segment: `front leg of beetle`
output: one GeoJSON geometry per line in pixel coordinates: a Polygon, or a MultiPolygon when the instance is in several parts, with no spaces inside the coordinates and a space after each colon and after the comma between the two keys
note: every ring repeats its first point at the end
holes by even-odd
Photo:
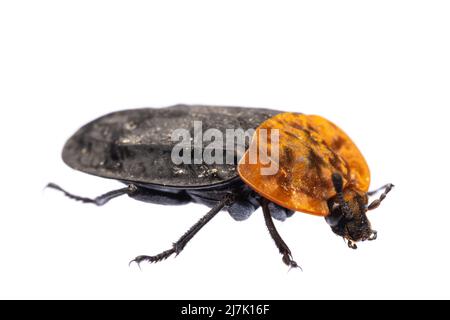
{"type": "Polygon", "coordinates": [[[266,225],[270,234],[276,245],[283,257],[282,260],[285,264],[291,268],[301,268],[293,259],[292,254],[289,248],[280,235],[276,229],[270,211],[268,204],[268,200],[262,198],[261,203],[263,212],[266,225]]]}
{"type": "Polygon", "coordinates": [[[379,207],[382,202],[386,197],[390,191],[394,188],[394,185],[392,184],[388,184],[374,191],[366,193],[369,195],[367,196],[372,196],[379,192],[379,191],[383,190],[385,191],[381,194],[379,198],[375,200],[371,203],[369,205],[367,208],[367,210],[373,210],[379,207]]]}

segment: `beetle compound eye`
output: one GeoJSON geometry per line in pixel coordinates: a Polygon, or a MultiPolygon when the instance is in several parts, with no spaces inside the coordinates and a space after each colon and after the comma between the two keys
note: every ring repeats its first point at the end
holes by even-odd
{"type": "Polygon", "coordinates": [[[336,227],[342,219],[343,217],[341,206],[340,207],[339,203],[330,201],[330,213],[329,215],[325,217],[325,219],[327,223],[330,227],[336,227]]]}
{"type": "Polygon", "coordinates": [[[340,214],[331,214],[327,216],[326,215],[325,219],[327,223],[330,227],[336,227],[338,225],[342,218],[342,215],[340,214]]]}

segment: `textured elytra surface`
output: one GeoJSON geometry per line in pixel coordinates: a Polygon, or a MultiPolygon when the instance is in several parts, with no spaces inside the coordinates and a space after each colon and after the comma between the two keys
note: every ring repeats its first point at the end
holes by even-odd
{"type": "MultiPolygon", "coordinates": [[[[202,121],[202,131],[213,128],[222,132],[225,138],[225,129],[254,129],[267,119],[279,113],[279,111],[266,109],[193,105],[177,105],[172,107],[158,108],[148,108],[120,111],[105,115],[87,124],[81,128],[69,139],[64,147],[62,155],[64,162],[72,168],[87,173],[107,178],[159,185],[179,187],[199,187],[223,182],[237,177],[236,164],[187,164],[175,165],[171,158],[172,149],[178,142],[171,139],[173,129],[186,129],[194,136],[194,121],[202,121]]],[[[203,148],[208,145],[211,141],[203,141],[203,148]]]]}
{"type": "Polygon", "coordinates": [[[347,134],[330,121],[319,116],[290,113],[281,113],[267,120],[259,126],[252,143],[265,150],[271,151],[271,140],[258,139],[260,130],[265,128],[269,139],[271,130],[277,129],[279,133],[279,155],[268,155],[271,161],[279,164],[279,169],[274,175],[261,175],[261,169],[267,167],[258,156],[257,163],[250,163],[248,151],[243,158],[238,167],[239,173],[242,179],[260,194],[272,201],[292,210],[324,216],[328,215],[329,211],[327,201],[336,195],[331,177],[333,173],[339,173],[343,178],[345,187],[363,194],[367,192],[370,184],[370,173],[369,168],[362,154],[347,134]]]}

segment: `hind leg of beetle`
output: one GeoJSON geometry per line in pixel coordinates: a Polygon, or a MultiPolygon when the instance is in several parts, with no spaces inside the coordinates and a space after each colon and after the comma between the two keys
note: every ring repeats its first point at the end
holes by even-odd
{"type": "Polygon", "coordinates": [[[74,200],[83,202],[84,203],[91,203],[96,205],[101,206],[105,204],[111,200],[117,197],[127,194],[131,194],[136,191],[137,187],[133,185],[128,186],[128,187],[115,190],[106,193],[102,195],[95,198],[90,198],[78,196],[70,193],[65,190],[59,186],[53,183],[49,183],[46,187],[60,191],[66,196],[74,200]]]}
{"type": "Polygon", "coordinates": [[[384,191],[380,196],[380,197],[372,202],[367,208],[369,210],[373,210],[379,207],[382,201],[386,198],[387,194],[391,191],[394,186],[393,184],[387,184],[381,188],[371,192],[368,192],[368,195],[371,196],[379,192],[384,189],[384,191]]]}
{"type": "Polygon", "coordinates": [[[272,219],[267,199],[262,199],[261,204],[264,216],[265,222],[269,232],[277,247],[280,253],[283,257],[282,259],[284,263],[288,266],[292,268],[301,268],[293,259],[290,249],[281,237],[276,228],[272,219]]]}
{"type": "Polygon", "coordinates": [[[135,262],[139,265],[142,262],[156,263],[164,260],[174,254],[177,256],[184,248],[191,239],[213,218],[226,206],[230,205],[234,201],[234,196],[230,195],[227,196],[214,207],[204,216],[185,233],[178,241],[174,243],[170,249],[164,251],[159,254],[153,256],[149,256],[143,255],[137,257],[129,263],[135,262]]]}

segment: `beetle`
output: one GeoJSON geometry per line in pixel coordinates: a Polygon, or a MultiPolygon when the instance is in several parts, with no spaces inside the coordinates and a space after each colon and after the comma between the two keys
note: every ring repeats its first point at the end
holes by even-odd
{"type": "MultiPolygon", "coordinates": [[[[372,230],[366,211],[377,208],[394,186],[390,183],[373,192],[368,192],[370,181],[369,169],[362,155],[350,138],[338,127],[324,118],[260,108],[227,107],[196,105],[176,105],[171,107],[134,109],[110,113],[90,122],[78,130],[65,144],[62,154],[63,161],[74,169],[104,178],[114,179],[124,183],[126,187],[108,192],[95,198],[88,198],[74,195],[52,182],[46,187],[62,191],[68,198],[101,206],[118,196],[127,195],[135,200],[164,205],[180,205],[195,203],[206,205],[211,210],[195,224],[170,248],[156,255],[141,255],[131,261],[139,264],[144,261],[154,263],[164,260],[173,255],[178,255],[195,235],[199,231],[221,211],[225,210],[237,221],[245,220],[261,206],[267,228],[279,251],[285,264],[292,268],[299,267],[290,250],[276,229],[273,219],[284,221],[298,211],[325,217],[333,232],[346,240],[350,248],[356,249],[356,241],[375,240],[377,233],[372,230]],[[233,161],[227,163],[198,161],[173,163],[174,151],[179,141],[173,139],[174,130],[181,129],[195,136],[195,123],[202,123],[202,129],[213,129],[226,135],[227,129],[256,130],[249,141],[232,146],[233,161]],[[277,171],[268,175],[261,174],[261,170],[266,164],[258,153],[254,162],[249,161],[250,151],[273,145],[274,140],[261,141],[258,134],[265,130],[277,133],[278,151],[265,154],[270,163],[277,162],[277,171]],[[374,195],[383,190],[379,198],[368,204],[368,197],[374,195]],[[239,146],[244,154],[238,152],[239,146]]],[[[194,140],[194,146],[188,145],[181,149],[183,154],[188,153],[191,160],[196,148],[200,155],[209,148],[205,140],[196,145],[194,140]]]]}

